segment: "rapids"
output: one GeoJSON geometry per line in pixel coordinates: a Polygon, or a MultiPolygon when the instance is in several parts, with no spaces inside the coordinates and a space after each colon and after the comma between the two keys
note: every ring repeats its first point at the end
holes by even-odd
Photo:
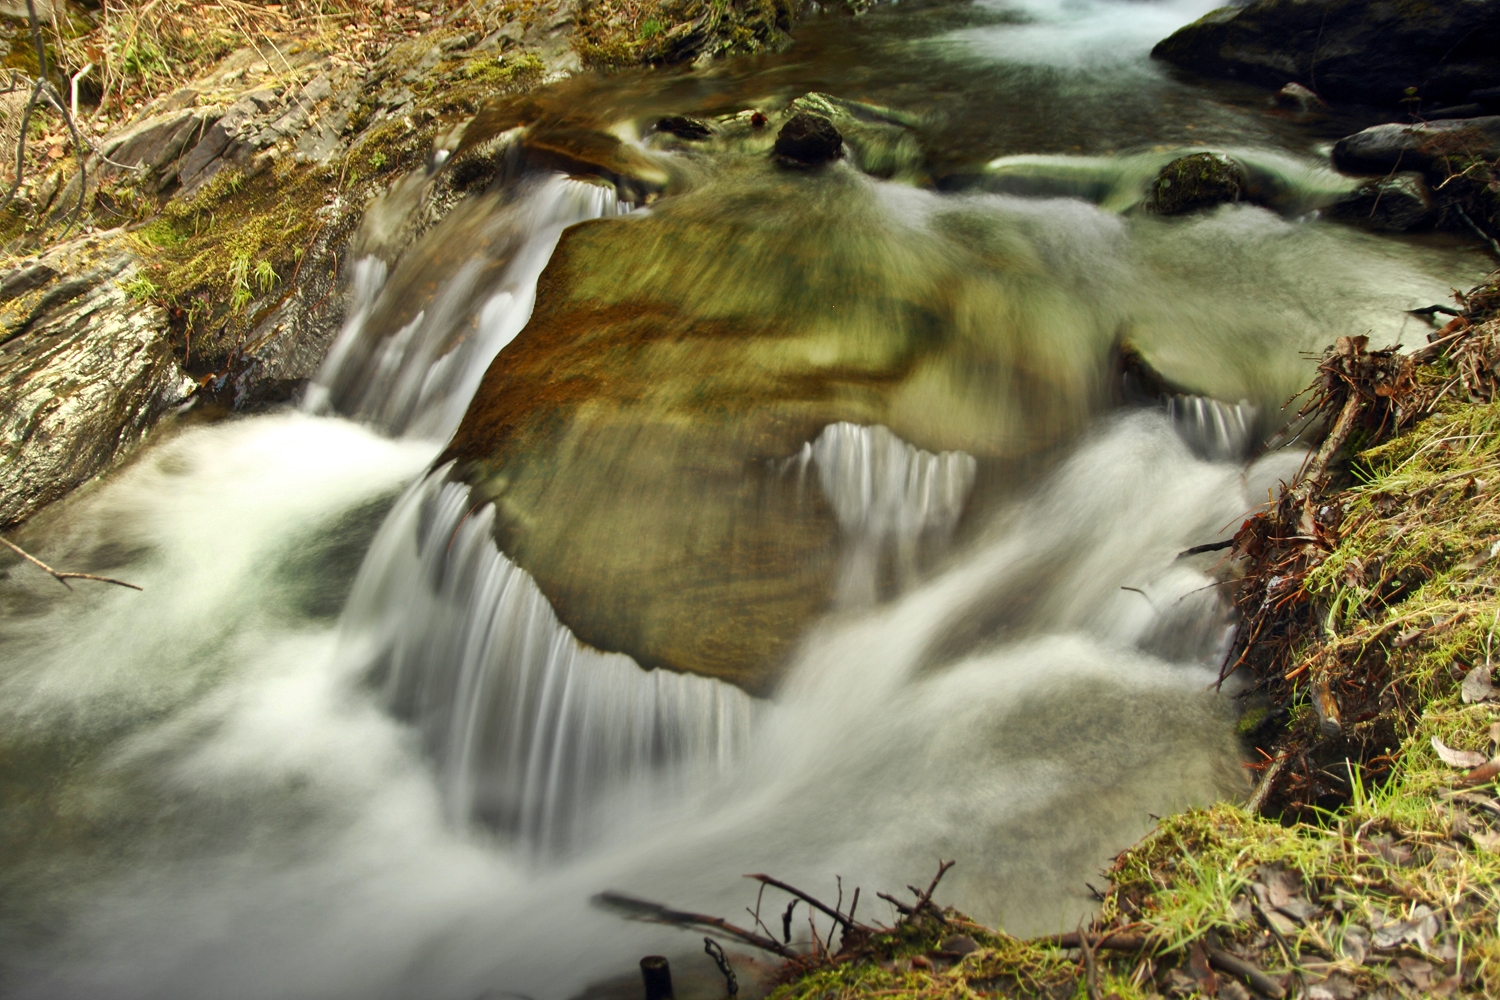
{"type": "MultiPolygon", "coordinates": [[[[1447,237],[1376,237],[1317,218],[1339,179],[1326,169],[1326,143],[1360,122],[1356,111],[1304,122],[1269,107],[1260,90],[1181,83],[1146,59],[1151,43],[1217,4],[1200,0],[985,0],[890,4],[858,20],[810,19],[789,54],[559,83],[555,90],[669,163],[690,189],[645,207],[562,175],[521,176],[466,200],[401,258],[372,252],[356,266],[345,328],[300,409],[214,421],[185,417],[129,465],[40,515],[20,537],[50,562],[126,578],[145,590],[58,585],[16,562],[0,576],[0,994],[20,998],[423,998],[636,996],[635,959],[670,954],[682,1000],[723,992],[692,934],[622,920],[589,902],[607,888],[733,918],[754,896],[739,875],[758,870],[831,894],[835,875],[874,898],[958,859],[938,898],[1018,934],[1070,928],[1091,905],[1087,883],[1163,811],[1244,794],[1233,685],[1214,687],[1233,628],[1210,555],[1178,559],[1183,548],[1224,537],[1302,461],[1298,448],[1262,452],[1316,350],[1343,333],[1392,342],[1426,332],[1402,310],[1438,302],[1482,273],[1482,257],[1447,237]],[[812,334],[758,356],[767,364],[870,364],[924,336],[948,351],[888,418],[821,422],[752,469],[795,509],[819,512],[831,534],[825,590],[793,636],[769,698],[711,676],[643,668],[624,653],[585,646],[496,530],[517,509],[476,497],[444,451],[489,368],[526,338],[540,277],[566,227],[581,222],[606,245],[675,225],[699,242],[640,244],[591,276],[596,297],[667,290],[709,314],[796,315],[812,334]],[[816,90],[909,112],[940,186],[871,179],[840,163],[821,181],[771,174],[767,166],[653,147],[638,126],[664,113],[719,114],[784,103],[816,90]],[[1237,150],[1284,194],[1275,211],[1246,204],[1170,221],[1133,210],[1153,166],[1200,144],[1237,150]],[[1122,329],[1183,392],[1158,405],[1118,393],[1107,359],[1122,329]],[[917,309],[888,324],[877,293],[918,299],[935,288],[963,303],[953,338],[917,309]],[[809,276],[861,274],[795,290],[758,251],[792,239],[809,276]]],[[[665,420],[620,431],[576,497],[607,497],[648,526],[719,502],[692,477],[718,459],[687,426],[665,420]],[[646,492],[619,471],[652,448],[675,458],[646,492]]],[[[605,576],[603,543],[651,555],[658,536],[594,514],[542,503],[524,515],[583,547],[567,568],[579,580],[605,576]]],[[[737,957],[750,991],[756,966],[737,957]]]]}

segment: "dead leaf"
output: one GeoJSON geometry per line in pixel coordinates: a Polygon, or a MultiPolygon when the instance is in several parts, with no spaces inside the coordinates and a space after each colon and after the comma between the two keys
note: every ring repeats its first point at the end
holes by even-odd
{"type": "Polygon", "coordinates": [[[1304,924],[1311,918],[1320,913],[1321,909],[1302,896],[1297,896],[1277,908],[1282,913],[1304,924]]]}
{"type": "Polygon", "coordinates": [[[1441,760],[1452,767],[1470,769],[1478,767],[1486,762],[1487,758],[1484,754],[1474,751],[1452,749],[1446,746],[1437,736],[1432,736],[1431,745],[1441,760]]]}
{"type": "Polygon", "coordinates": [[[1424,904],[1418,904],[1409,918],[1390,922],[1374,928],[1373,941],[1374,947],[1381,950],[1394,949],[1405,943],[1414,943],[1425,952],[1431,952],[1433,942],[1440,930],[1438,919],[1433,910],[1424,904]]]}
{"type": "Polygon", "coordinates": [[[1472,842],[1487,853],[1500,855],[1500,832],[1482,831],[1476,828],[1468,831],[1467,835],[1472,842]]]}
{"type": "Polygon", "coordinates": [[[1345,927],[1339,946],[1339,952],[1346,959],[1356,965],[1362,965],[1369,955],[1371,948],[1371,933],[1364,927],[1357,924],[1350,924],[1345,927]]]}
{"type": "Polygon", "coordinates": [[[1467,704],[1479,703],[1488,700],[1496,700],[1499,693],[1491,682],[1490,667],[1486,664],[1478,664],[1463,679],[1461,687],[1461,697],[1463,702],[1467,704]]]}
{"type": "Polygon", "coordinates": [[[1500,775],[1500,756],[1496,756],[1486,763],[1470,772],[1461,779],[1460,784],[1469,787],[1484,784],[1493,780],[1500,775]]]}
{"type": "Polygon", "coordinates": [[[1218,979],[1211,967],[1207,953],[1201,941],[1195,941],[1189,951],[1189,973],[1199,991],[1206,996],[1215,997],[1218,992],[1218,979]]]}
{"type": "Polygon", "coordinates": [[[1434,968],[1430,963],[1406,956],[1400,956],[1397,962],[1403,976],[1418,990],[1429,990],[1431,983],[1431,974],[1434,968]]]}
{"type": "Polygon", "coordinates": [[[50,159],[60,159],[65,155],[63,147],[59,145],[55,145],[50,148],[49,149],[47,154],[50,159]]]}
{"type": "Polygon", "coordinates": [[[1257,867],[1257,876],[1266,889],[1269,905],[1279,909],[1294,897],[1300,895],[1303,887],[1299,876],[1280,865],[1262,865],[1257,867]]]}

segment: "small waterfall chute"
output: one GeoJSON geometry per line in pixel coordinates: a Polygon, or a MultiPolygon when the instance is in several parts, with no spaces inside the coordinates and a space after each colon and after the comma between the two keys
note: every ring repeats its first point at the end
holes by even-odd
{"type": "Polygon", "coordinates": [[[498,550],[493,538],[494,507],[473,508],[468,488],[438,470],[410,490],[392,514],[371,549],[344,617],[345,654],[361,657],[381,680],[392,711],[416,724],[435,762],[450,821],[459,826],[477,820],[541,855],[564,853],[594,839],[607,800],[648,800],[674,776],[685,780],[696,770],[721,771],[735,760],[749,740],[757,702],[737,688],[705,677],[642,668],[628,656],[596,650],[576,640],[529,575],[498,550]]]}
{"type": "MultiPolygon", "coordinates": [[[[392,274],[384,261],[371,256],[355,263],[348,319],[307,395],[303,408],[314,413],[335,413],[365,422],[396,436],[444,440],[454,433],[492,358],[523,329],[534,307],[537,281],[567,225],[631,211],[634,205],[620,201],[612,188],[555,174],[529,182],[503,203],[497,196],[481,196],[426,237],[454,252],[454,242],[473,241],[475,246],[461,248],[466,258],[442,277],[436,289],[424,291],[421,309],[410,314],[405,298],[428,277],[423,274],[404,275],[400,264],[392,274]]],[[[416,268],[429,255],[413,253],[416,268]]]]}

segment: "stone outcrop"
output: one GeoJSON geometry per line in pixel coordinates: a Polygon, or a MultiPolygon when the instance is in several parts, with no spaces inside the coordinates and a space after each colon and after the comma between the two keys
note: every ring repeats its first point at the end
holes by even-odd
{"type": "Polygon", "coordinates": [[[127,290],[138,271],[128,255],[98,251],[99,240],[87,240],[57,249],[42,259],[22,264],[0,279],[10,297],[0,308],[0,456],[0,526],[17,522],[120,461],[167,409],[186,400],[196,386],[182,372],[163,335],[168,320],[157,305],[134,299],[127,290]]]}
{"type": "Polygon", "coordinates": [[[1438,218],[1438,210],[1430,188],[1422,173],[1414,171],[1405,171],[1371,181],[1360,186],[1352,195],[1329,207],[1326,214],[1331,218],[1383,231],[1413,231],[1431,227],[1438,218]]]}
{"type": "Polygon", "coordinates": [[[1164,166],[1152,183],[1148,205],[1152,211],[1164,215],[1177,215],[1240,200],[1246,188],[1245,171],[1235,161],[1221,154],[1202,152],[1181,157],[1164,166]]]}
{"type": "Polygon", "coordinates": [[[818,114],[798,111],[783,125],[775,141],[773,152],[778,161],[785,165],[800,167],[818,166],[842,157],[843,136],[828,118],[818,114]]]}
{"type": "Polygon", "coordinates": [[[643,665],[716,676],[760,695],[773,689],[797,636],[833,602],[840,557],[840,524],[811,472],[794,458],[831,423],[879,424],[929,453],[964,451],[992,467],[1019,460],[1080,428],[1106,392],[1115,324],[1072,295],[1059,298],[1044,266],[982,220],[940,217],[921,228],[893,227],[875,189],[849,170],[779,170],[760,148],[717,158],[720,182],[663,198],[649,212],[569,228],[542,277],[531,322],[493,363],[444,459],[456,462],[452,475],[472,486],[474,503],[495,502],[497,542],[533,578],[575,635],[602,650],[626,652],[643,665]]]}
{"type": "Polygon", "coordinates": [[[1395,106],[1413,93],[1427,106],[1462,103],[1475,89],[1493,87],[1500,76],[1500,0],[1457,0],[1445,3],[1371,3],[1364,0],[1255,0],[1247,5],[1224,7],[1183,28],[1156,46],[1152,55],[1187,70],[1209,76],[1242,80],[1276,89],[1295,81],[1329,100],[1395,106]]]}
{"type": "Polygon", "coordinates": [[[1446,159],[1475,158],[1489,160],[1500,158],[1500,115],[1470,119],[1447,120],[1415,124],[1394,123],[1377,125],[1341,139],[1335,144],[1332,155],[1334,166],[1343,172],[1355,174],[1384,174],[1398,170],[1427,170],[1446,159]]]}

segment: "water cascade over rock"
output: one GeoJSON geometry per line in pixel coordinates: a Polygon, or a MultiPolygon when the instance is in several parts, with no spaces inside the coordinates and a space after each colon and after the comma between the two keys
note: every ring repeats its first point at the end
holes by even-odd
{"type": "Polygon", "coordinates": [[[345,657],[378,679],[395,714],[416,723],[436,764],[449,816],[457,825],[477,820],[542,854],[563,852],[587,842],[600,799],[644,795],[642,784],[676,767],[692,772],[724,770],[746,746],[755,713],[751,697],[715,680],[661,670],[643,671],[627,656],[599,652],[579,643],[558,619],[532,580],[494,547],[492,507],[473,508],[467,487],[446,481],[441,469],[407,493],[376,538],[344,615],[345,657]]]}

